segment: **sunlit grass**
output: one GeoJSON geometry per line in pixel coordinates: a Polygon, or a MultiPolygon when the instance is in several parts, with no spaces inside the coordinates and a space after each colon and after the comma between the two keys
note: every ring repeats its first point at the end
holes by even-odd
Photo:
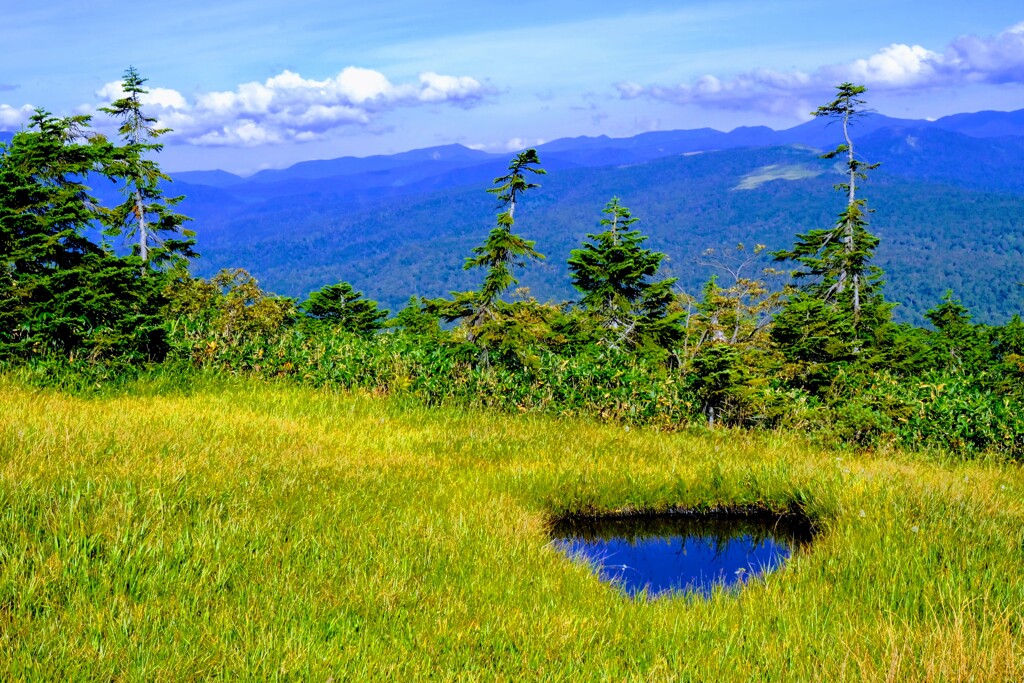
{"type": "Polygon", "coordinates": [[[995,462],[953,463],[913,456],[821,452],[795,436],[733,433],[669,434],[585,422],[457,410],[432,410],[392,399],[325,393],[255,382],[205,387],[185,394],[154,391],[91,400],[33,389],[0,378],[0,680],[284,680],[438,679],[571,680],[1021,680],[1024,676],[1024,479],[1016,466],[995,462]],[[568,561],[548,543],[547,522],[569,511],[756,505],[778,510],[801,507],[822,529],[811,550],[738,594],[633,602],[599,581],[586,567],[568,561]]]}

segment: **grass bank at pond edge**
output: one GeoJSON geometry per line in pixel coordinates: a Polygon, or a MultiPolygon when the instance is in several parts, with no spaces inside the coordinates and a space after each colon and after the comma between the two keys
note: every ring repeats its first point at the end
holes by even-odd
{"type": "Polygon", "coordinates": [[[667,434],[563,419],[420,407],[409,402],[242,381],[180,393],[151,391],[80,399],[0,379],[0,679],[165,680],[217,678],[233,680],[459,679],[616,680],[1020,680],[1024,674],[1024,480],[1017,466],[992,462],[936,463],[913,456],[858,456],[818,451],[794,436],[749,433],[667,434]],[[730,507],[801,508],[821,527],[812,549],[737,595],[632,602],[551,547],[547,531],[552,517],[601,510],[730,507]]]}

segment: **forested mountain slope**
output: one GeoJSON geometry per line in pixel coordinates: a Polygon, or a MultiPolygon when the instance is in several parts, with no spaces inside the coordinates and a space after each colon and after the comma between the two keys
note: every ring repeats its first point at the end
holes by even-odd
{"type": "MultiPolygon", "coordinates": [[[[311,161],[245,178],[222,171],[177,172],[169,193],[187,195],[180,209],[194,218],[202,257],[194,266],[204,276],[226,267],[245,267],[271,291],[296,297],[343,279],[395,309],[411,294],[435,296],[477,285],[462,269],[463,260],[494,225],[494,199],[484,191],[505,168],[508,158],[451,144],[387,156],[311,161]]],[[[522,273],[522,280],[539,299],[573,299],[565,262],[569,253],[597,224],[601,208],[614,194],[639,217],[652,246],[669,254],[668,269],[680,278],[679,287],[694,294],[712,273],[699,259],[705,249],[761,243],[773,250],[790,246],[796,233],[830,225],[843,204],[831,186],[842,179],[833,163],[818,159],[818,150],[834,146],[841,131],[816,120],[782,131],[752,126],[725,133],[710,129],[651,132],[628,138],[586,137],[555,140],[538,148],[547,175],[516,217],[517,225],[548,259],[522,273]]],[[[882,164],[861,191],[872,209],[871,226],[881,239],[877,263],[886,270],[889,298],[901,303],[896,317],[921,323],[923,314],[950,288],[982,320],[1001,323],[1024,306],[1024,203],[1024,112],[959,114],[934,121],[903,120],[874,115],[858,121],[853,133],[864,161],[882,164]]],[[[100,196],[117,192],[113,187],[97,187],[100,196]]]]}
{"type": "MultiPolygon", "coordinates": [[[[489,163],[434,176],[415,188],[353,182],[313,185],[308,192],[249,204],[229,195],[208,214],[209,198],[186,207],[197,217],[200,239],[199,273],[210,274],[223,267],[242,266],[251,270],[269,290],[297,297],[337,280],[347,280],[394,309],[410,294],[435,296],[477,285],[462,269],[463,260],[482,239],[494,221],[494,202],[484,190],[504,164],[494,159],[489,163]]],[[[522,280],[539,299],[572,299],[565,261],[569,254],[596,225],[605,202],[615,194],[640,217],[652,247],[666,252],[683,289],[694,293],[713,272],[698,262],[706,248],[761,243],[772,249],[788,247],[796,233],[831,224],[843,203],[831,186],[842,179],[832,163],[818,159],[815,149],[787,146],[676,155],[640,164],[575,168],[550,154],[554,168],[517,214],[517,225],[548,259],[522,273],[522,280]]],[[[1024,191],[1024,161],[1019,140],[981,140],[935,130],[886,129],[864,139],[865,156],[884,163],[862,190],[874,210],[872,228],[882,239],[877,262],[886,270],[890,298],[902,303],[897,317],[921,323],[921,315],[952,288],[981,320],[1002,321],[1022,308],[1021,268],[1024,258],[1024,191]]],[[[177,188],[192,196],[195,188],[177,188]]]]}

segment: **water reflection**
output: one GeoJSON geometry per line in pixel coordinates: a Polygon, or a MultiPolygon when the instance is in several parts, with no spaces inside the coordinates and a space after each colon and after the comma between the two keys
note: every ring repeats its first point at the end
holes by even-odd
{"type": "Polygon", "coordinates": [[[570,518],[557,522],[552,531],[554,545],[571,557],[583,559],[592,565],[602,579],[616,584],[632,597],[646,590],[650,596],[681,590],[707,595],[717,586],[734,586],[776,569],[789,558],[794,550],[811,540],[811,526],[805,519],[767,516],[703,516],[687,514],[609,518],[570,518]]]}

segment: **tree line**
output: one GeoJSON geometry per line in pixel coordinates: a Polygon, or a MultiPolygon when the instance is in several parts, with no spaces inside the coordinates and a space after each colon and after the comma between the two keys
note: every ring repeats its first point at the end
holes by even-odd
{"type": "Polygon", "coordinates": [[[842,83],[831,100],[811,113],[836,123],[838,146],[822,156],[842,166],[841,201],[834,225],[796,235],[792,247],[772,253],[776,267],[756,272],[764,246],[740,244],[734,250],[707,250],[702,261],[713,273],[699,293],[680,292],[673,278],[659,276],[665,255],[645,247],[639,218],[615,196],[600,211],[597,230],[568,257],[576,301],[543,304],[518,285],[518,271],[545,256],[514,228],[524,195],[541,191],[543,169],[536,149],[521,151],[489,190],[499,203],[494,226],[463,266],[482,275],[479,287],[434,299],[413,298],[393,316],[345,282],[327,285],[301,302],[267,294],[244,269],[226,270],[208,280],[189,275],[188,263],[197,256],[195,234],[177,208],[183,198],[163,194],[168,177],[154,160],[164,130],[144,110],[145,80],[131,67],[123,78],[124,96],[101,110],[119,124],[117,141],[92,131],[90,116],[56,117],[40,109],[0,152],[0,359],[10,367],[38,367],[59,378],[72,365],[79,375],[123,376],[157,364],[185,372],[203,368],[388,392],[409,392],[431,402],[466,402],[512,409],[595,415],[639,423],[805,429],[844,444],[937,447],[964,453],[993,450],[1024,456],[1024,326],[1019,315],[1003,326],[978,325],[951,293],[927,313],[930,329],[895,323],[884,293],[884,273],[872,262],[879,240],[870,231],[864,187],[874,167],[855,151],[856,121],[867,114],[864,86],[842,83]],[[117,184],[123,201],[107,207],[91,194],[98,183],[117,184]]]}

